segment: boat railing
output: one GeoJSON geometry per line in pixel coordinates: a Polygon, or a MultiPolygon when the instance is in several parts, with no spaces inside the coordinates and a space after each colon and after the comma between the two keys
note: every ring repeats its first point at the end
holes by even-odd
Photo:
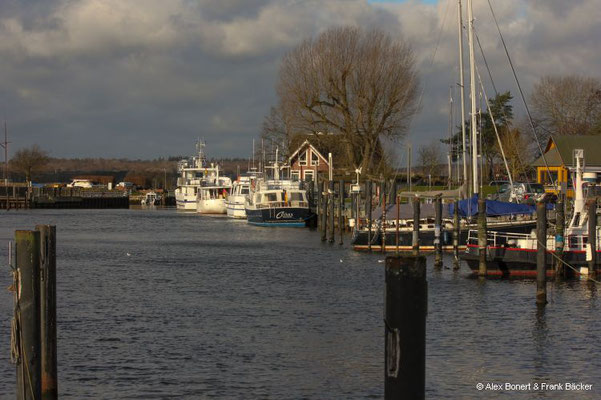
{"type": "MultiPolygon", "coordinates": [[[[495,231],[487,231],[487,246],[493,247],[497,247],[504,246],[512,242],[517,243],[518,240],[525,241],[531,241],[534,243],[528,243],[528,245],[536,243],[536,237],[533,237],[531,234],[525,233],[501,232],[495,231]]],[[[478,231],[473,229],[469,230],[468,234],[467,245],[478,245],[478,231]]]]}

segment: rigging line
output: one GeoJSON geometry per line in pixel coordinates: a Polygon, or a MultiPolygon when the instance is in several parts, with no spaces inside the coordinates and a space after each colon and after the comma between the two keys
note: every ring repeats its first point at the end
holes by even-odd
{"type": "MultiPolygon", "coordinates": [[[[544,244],[543,244],[541,240],[537,239],[537,243],[541,245],[545,250],[547,252],[553,257],[569,268],[578,273],[581,273],[575,267],[571,265],[555,254],[555,251],[550,249],[544,244]]],[[[586,276],[586,279],[592,281],[596,283],[601,284],[601,282],[589,277],[590,276],[586,276]]]]}
{"type": "Polygon", "coordinates": [[[488,109],[490,118],[492,123],[501,153],[508,175],[510,183],[513,188],[513,180],[512,175],[509,169],[507,161],[505,154],[497,128],[488,99],[477,65],[476,66],[476,70],[482,91],[484,95],[485,102],[488,109]]]}
{"type": "MultiPolygon", "coordinates": [[[[442,22],[440,26],[434,51],[431,58],[429,63],[428,68],[431,68],[434,62],[434,60],[438,51],[443,31],[446,24],[449,8],[451,0],[447,0],[445,11],[442,22]]],[[[416,110],[419,110],[421,107],[424,93],[427,85],[427,80],[422,88],[417,104],[416,110]]],[[[407,128],[408,130],[414,120],[415,114],[411,115],[407,124],[407,128]]],[[[395,182],[399,174],[399,168],[400,166],[398,162],[395,171],[394,178],[395,182]]],[[[389,188],[390,191],[393,188],[389,188]]]]}
{"type": "Polygon", "coordinates": [[[490,0],[487,0],[490,9],[502,43],[505,53],[507,57],[515,80],[522,100],[526,110],[533,135],[539,151],[544,162],[548,177],[553,186],[556,185],[555,181],[552,176],[544,153],[543,151],[534,126],[533,120],[522,89],[515,69],[512,60],[510,56],[503,36],[500,29],[496,15],[494,11],[490,0]]]}
{"type": "MultiPolygon", "coordinates": [[[[476,29],[474,29],[474,35],[478,43],[481,55],[483,59],[494,91],[496,96],[500,95],[499,94],[494,81],[491,70],[488,64],[482,47],[480,44],[479,37],[477,33],[476,29]]],[[[508,128],[512,125],[512,124],[507,115],[504,107],[501,107],[501,111],[502,113],[508,128]]],[[[522,168],[522,169],[527,170],[526,165],[523,161],[518,151],[515,155],[518,161],[522,168]]],[[[526,184],[530,185],[530,181],[527,175],[525,175],[526,184]]],[[[506,165],[507,172],[509,170],[506,165]]],[[[480,80],[482,82],[481,77],[480,80]]]]}

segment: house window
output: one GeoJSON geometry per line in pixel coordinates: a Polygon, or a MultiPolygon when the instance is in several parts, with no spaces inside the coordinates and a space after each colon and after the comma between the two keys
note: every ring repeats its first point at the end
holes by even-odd
{"type": "Polygon", "coordinates": [[[311,166],[318,166],[319,164],[319,159],[318,155],[314,152],[311,152],[311,166]]]}
{"type": "Polygon", "coordinates": [[[304,180],[307,181],[313,181],[314,179],[314,171],[312,170],[308,170],[304,171],[304,180]]]}
{"type": "Polygon", "coordinates": [[[291,171],[290,176],[292,181],[298,181],[300,176],[300,175],[299,171],[291,171]]]}
{"type": "Polygon", "coordinates": [[[302,166],[307,166],[307,153],[306,151],[302,153],[301,154],[299,158],[299,165],[302,166]]]}

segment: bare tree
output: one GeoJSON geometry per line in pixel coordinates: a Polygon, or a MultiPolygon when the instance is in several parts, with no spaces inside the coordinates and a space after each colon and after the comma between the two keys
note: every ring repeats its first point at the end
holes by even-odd
{"type": "Polygon", "coordinates": [[[601,134],[601,81],[595,78],[570,75],[568,76],[544,76],[534,87],[531,98],[536,120],[546,135],[553,134],[567,135],[590,134],[601,134]]]}
{"type": "Polygon", "coordinates": [[[49,161],[48,153],[40,149],[38,145],[34,145],[30,147],[18,150],[11,159],[11,169],[24,173],[27,182],[31,181],[32,173],[40,169],[48,163],[49,161]]]}
{"type": "Polygon", "coordinates": [[[432,142],[427,145],[422,145],[418,150],[418,161],[423,169],[425,175],[429,175],[434,176],[439,173],[442,157],[442,152],[440,146],[437,142],[432,142]]]}
{"type": "Polygon", "coordinates": [[[288,149],[290,142],[289,140],[291,136],[288,130],[289,124],[287,123],[280,107],[271,107],[269,114],[264,117],[261,134],[261,138],[265,142],[271,145],[277,145],[280,149],[280,154],[288,155],[288,149]]]}
{"type": "Polygon", "coordinates": [[[374,172],[383,154],[381,138],[396,139],[402,138],[407,131],[411,116],[416,112],[418,81],[413,52],[408,43],[402,40],[395,41],[388,35],[378,30],[366,32],[356,27],[330,28],[314,39],[307,39],[283,58],[277,88],[282,112],[289,126],[288,132],[311,134],[327,133],[341,136],[339,142],[344,149],[345,164],[351,167],[362,167],[364,172],[374,172]]]}

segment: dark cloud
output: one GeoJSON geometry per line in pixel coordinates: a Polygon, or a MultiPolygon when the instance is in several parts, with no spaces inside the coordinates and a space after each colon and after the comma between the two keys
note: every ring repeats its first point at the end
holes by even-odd
{"type": "MultiPolygon", "coordinates": [[[[36,143],[57,156],[93,156],[147,158],[192,152],[196,137],[207,139],[209,156],[248,156],[253,138],[258,136],[263,117],[277,100],[274,90],[280,57],[306,37],[316,35],[329,27],[350,24],[367,28],[376,27],[409,39],[414,47],[424,85],[421,114],[415,118],[409,138],[416,145],[447,135],[449,87],[457,82],[457,51],[454,6],[424,4],[414,1],[397,4],[369,4],[363,0],[230,0],[149,0],[142,2],[128,0],[34,1],[5,0],[0,3],[0,115],[6,117],[14,149],[36,143]],[[436,57],[431,59],[444,20],[436,57]]],[[[556,71],[589,74],[599,70],[601,52],[596,39],[601,34],[595,0],[570,1],[570,11],[564,2],[508,0],[494,3],[509,46],[526,88],[530,87],[542,74],[556,71]]],[[[486,6],[478,5],[475,10],[479,34],[500,90],[515,90],[486,6]]]]}

